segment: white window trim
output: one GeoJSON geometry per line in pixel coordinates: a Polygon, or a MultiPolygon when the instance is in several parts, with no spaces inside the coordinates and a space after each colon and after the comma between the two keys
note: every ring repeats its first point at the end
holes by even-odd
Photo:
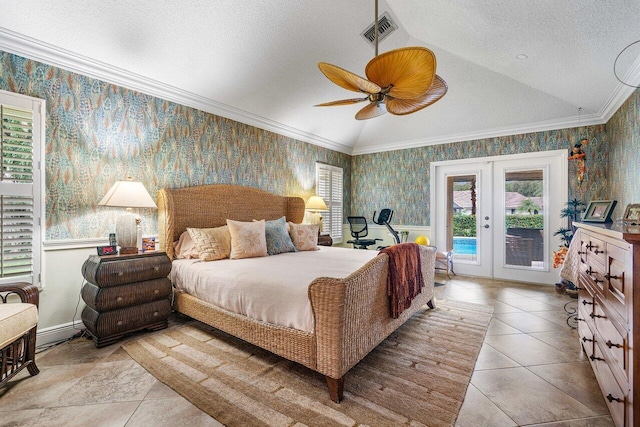
{"type": "Polygon", "coordinates": [[[0,278],[0,283],[19,281],[28,281],[43,289],[45,284],[42,279],[44,275],[42,257],[42,250],[45,233],[44,221],[45,191],[45,181],[43,164],[44,158],[45,134],[46,100],[6,91],[0,90],[0,104],[17,107],[23,109],[33,111],[33,193],[34,198],[33,265],[33,276],[19,276],[8,278],[0,278]]]}
{"type": "Polygon", "coordinates": [[[329,233],[334,243],[342,243],[343,237],[344,186],[344,173],[343,168],[317,162],[316,165],[316,194],[323,198],[328,209],[328,212],[322,212],[323,222],[323,228],[327,229],[325,221],[329,222],[329,233]],[[326,184],[329,188],[329,193],[334,197],[328,197],[328,194],[320,194],[320,172],[328,172],[330,181],[326,184]],[[332,183],[334,174],[340,174],[341,180],[340,192],[339,197],[333,193],[334,191],[332,183]],[[336,219],[340,224],[333,224],[334,220],[332,213],[332,207],[336,204],[335,200],[337,197],[340,201],[339,210],[339,218],[336,219]]]}

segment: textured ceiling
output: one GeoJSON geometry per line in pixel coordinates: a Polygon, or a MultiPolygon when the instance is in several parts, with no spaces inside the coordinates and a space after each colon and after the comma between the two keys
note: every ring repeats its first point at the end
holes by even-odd
{"type": "MultiPolygon", "coordinates": [[[[326,61],[361,75],[374,52],[359,34],[374,21],[374,0],[222,0],[54,1],[23,0],[6,5],[0,15],[0,49],[92,76],[319,145],[354,154],[510,134],[578,126],[578,107],[582,107],[581,124],[605,123],[633,90],[617,82],[612,70],[615,57],[625,46],[640,38],[640,2],[633,0],[588,1],[580,0],[455,0],[380,0],[380,14],[387,11],[400,28],[380,43],[380,53],[404,46],[424,46],[434,50],[438,63],[437,73],[449,84],[449,92],[443,99],[428,108],[407,116],[386,115],[366,121],[356,121],[353,116],[364,104],[326,108],[312,107],[318,103],[358,96],[331,83],[318,71],[317,61],[326,61]],[[524,61],[515,57],[520,53],[528,56],[524,61]]],[[[617,73],[632,85],[640,83],[640,44],[630,47],[620,59],[617,73]]]]}

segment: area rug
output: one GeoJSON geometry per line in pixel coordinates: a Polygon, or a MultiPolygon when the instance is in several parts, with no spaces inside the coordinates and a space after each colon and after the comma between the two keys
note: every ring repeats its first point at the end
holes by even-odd
{"type": "Polygon", "coordinates": [[[344,400],[338,404],[331,401],[322,375],[196,321],[191,321],[127,342],[121,345],[129,355],[159,380],[179,393],[199,408],[227,426],[329,426],[333,425],[356,426],[450,426],[454,424],[466,392],[493,310],[490,306],[450,301],[437,301],[437,309],[418,312],[346,374],[344,400]]]}

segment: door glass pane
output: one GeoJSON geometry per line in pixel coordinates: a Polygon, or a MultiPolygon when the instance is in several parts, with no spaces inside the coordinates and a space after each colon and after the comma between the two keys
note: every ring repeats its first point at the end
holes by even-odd
{"type": "Polygon", "coordinates": [[[477,182],[477,174],[469,175],[451,176],[447,177],[448,208],[447,213],[447,251],[453,250],[454,261],[471,262],[476,262],[478,258],[477,253],[477,218],[476,214],[478,205],[477,182]]]}
{"type": "Polygon", "coordinates": [[[505,198],[504,203],[506,227],[505,244],[505,265],[535,268],[543,268],[544,254],[544,218],[545,212],[543,193],[543,170],[528,170],[512,171],[505,173],[505,198]]]}

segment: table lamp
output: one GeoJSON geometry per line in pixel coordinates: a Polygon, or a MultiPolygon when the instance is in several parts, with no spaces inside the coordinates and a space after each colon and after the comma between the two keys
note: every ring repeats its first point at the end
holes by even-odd
{"type": "Polygon", "coordinates": [[[309,219],[311,224],[318,224],[320,232],[322,229],[322,217],[319,211],[327,211],[328,209],[324,201],[320,196],[314,195],[309,198],[307,202],[305,208],[312,213],[311,214],[309,219]]]}
{"type": "Polygon", "coordinates": [[[130,177],[123,181],[117,181],[106,194],[99,203],[100,206],[119,207],[127,208],[127,212],[119,216],[116,223],[116,235],[117,243],[120,247],[120,254],[133,254],[138,253],[137,231],[141,220],[132,213],[132,208],[157,208],[157,206],[141,182],[132,181],[130,177]]]}

